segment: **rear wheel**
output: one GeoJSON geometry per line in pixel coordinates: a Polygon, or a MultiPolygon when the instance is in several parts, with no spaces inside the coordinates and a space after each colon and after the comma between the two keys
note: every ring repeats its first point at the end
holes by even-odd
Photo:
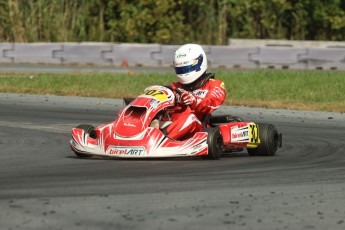
{"type": "MultiPolygon", "coordinates": [[[[89,134],[89,137],[94,138],[96,138],[96,132],[94,126],[86,124],[83,124],[79,125],[75,128],[83,129],[85,133],[89,134]]],[[[92,157],[92,155],[81,153],[77,151],[74,150],[74,153],[79,157],[83,158],[92,157]]]]}
{"type": "Polygon", "coordinates": [[[223,148],[223,139],[221,134],[218,128],[206,128],[202,131],[208,133],[207,141],[208,147],[208,155],[202,157],[202,158],[207,159],[217,159],[221,156],[223,148]]]}
{"type": "Polygon", "coordinates": [[[249,148],[247,149],[250,156],[271,156],[275,155],[276,152],[279,147],[279,135],[277,130],[274,125],[261,123],[262,124],[258,124],[259,132],[260,143],[258,147],[256,148],[249,148]]]}

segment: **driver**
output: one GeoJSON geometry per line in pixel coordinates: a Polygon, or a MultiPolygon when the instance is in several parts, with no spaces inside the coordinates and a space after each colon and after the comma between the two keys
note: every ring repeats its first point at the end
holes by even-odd
{"type": "Polygon", "coordinates": [[[183,92],[180,96],[178,104],[170,115],[171,121],[170,125],[163,128],[162,130],[170,139],[183,140],[192,137],[197,132],[202,131],[202,122],[206,115],[210,114],[220,106],[224,102],[226,95],[224,84],[221,80],[214,79],[215,74],[207,72],[207,58],[202,46],[195,44],[185,44],[176,50],[173,63],[178,82],[173,82],[170,86],[175,89],[178,88],[183,92]]]}

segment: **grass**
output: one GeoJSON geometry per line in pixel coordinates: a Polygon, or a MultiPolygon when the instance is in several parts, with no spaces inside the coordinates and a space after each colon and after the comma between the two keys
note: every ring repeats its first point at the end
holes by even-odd
{"type": "Polygon", "coordinates": [[[230,104],[240,105],[242,104],[250,106],[266,107],[292,109],[298,109],[345,112],[345,72],[302,71],[269,71],[257,71],[233,73],[229,75],[225,72],[218,76],[226,81],[229,94],[228,100],[230,100],[230,104]]]}
{"type": "MultiPolygon", "coordinates": [[[[216,78],[224,80],[227,90],[227,96],[225,104],[230,105],[238,105],[271,108],[297,109],[326,111],[345,112],[345,72],[307,71],[265,70],[256,70],[254,71],[238,71],[216,72],[216,78]]],[[[143,74],[139,73],[133,74],[91,73],[55,74],[0,73],[0,92],[6,92],[36,94],[70,95],[77,96],[102,97],[114,98],[133,97],[141,93],[145,87],[156,84],[161,85],[165,85],[176,80],[174,74],[143,74]]]]}

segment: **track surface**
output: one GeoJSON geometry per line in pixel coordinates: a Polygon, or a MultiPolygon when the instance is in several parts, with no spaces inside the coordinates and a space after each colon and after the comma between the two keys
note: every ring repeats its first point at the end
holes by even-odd
{"type": "Polygon", "coordinates": [[[345,114],[276,110],[254,109],[238,107],[225,107],[219,110],[219,114],[227,113],[241,116],[245,119],[275,124],[278,130],[283,133],[283,146],[275,157],[249,157],[246,152],[233,154],[214,161],[195,159],[119,160],[94,158],[90,159],[78,159],[71,152],[68,145],[70,128],[82,123],[90,123],[96,125],[113,120],[114,116],[122,105],[120,100],[46,96],[35,96],[0,93],[0,229],[345,229],[345,114]]]}

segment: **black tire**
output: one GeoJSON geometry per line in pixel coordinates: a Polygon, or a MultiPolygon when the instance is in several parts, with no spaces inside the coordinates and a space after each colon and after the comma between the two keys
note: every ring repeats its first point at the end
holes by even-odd
{"type": "Polygon", "coordinates": [[[249,148],[247,149],[250,156],[274,156],[276,152],[279,147],[279,135],[277,130],[274,125],[269,124],[259,123],[258,125],[260,142],[259,146],[256,148],[249,148]]]}
{"type": "Polygon", "coordinates": [[[208,133],[207,141],[208,147],[208,155],[202,157],[202,158],[207,159],[215,160],[216,159],[220,159],[218,158],[222,155],[223,147],[223,139],[221,134],[218,128],[206,128],[202,131],[208,133]]]}
{"type": "MultiPolygon", "coordinates": [[[[76,128],[83,129],[85,133],[88,133],[91,138],[96,138],[96,134],[94,126],[86,124],[81,124],[76,127],[76,128]]],[[[82,153],[75,151],[74,152],[77,156],[81,158],[85,158],[92,157],[92,155],[82,153]]]]}

